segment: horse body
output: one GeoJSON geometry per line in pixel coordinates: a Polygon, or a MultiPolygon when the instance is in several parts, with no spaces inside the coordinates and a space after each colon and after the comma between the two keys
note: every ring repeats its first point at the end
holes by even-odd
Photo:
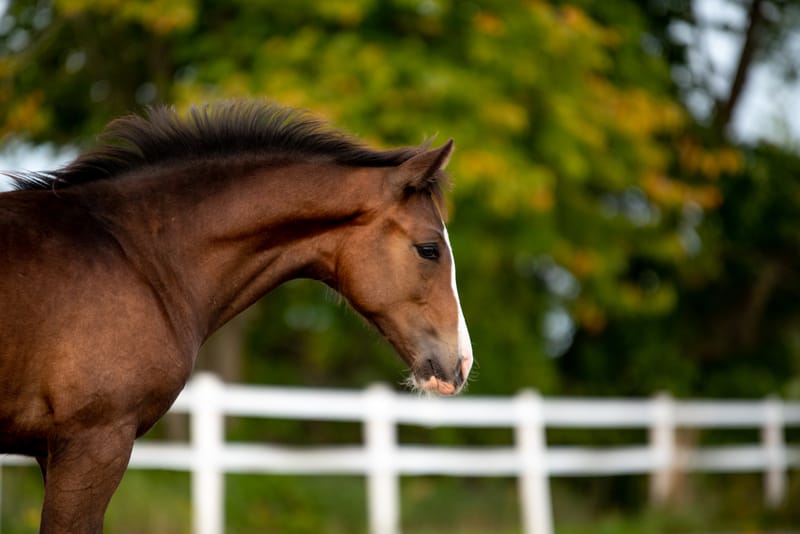
{"type": "Polygon", "coordinates": [[[473,360],[455,288],[454,265],[436,197],[437,181],[453,147],[451,142],[436,150],[376,153],[355,145],[301,117],[287,116],[281,108],[230,108],[183,123],[167,112],[145,119],[127,119],[116,127],[129,146],[87,154],[59,173],[17,176],[23,190],[0,194],[0,247],[3,251],[0,289],[3,317],[0,327],[0,451],[36,456],[46,480],[41,532],[101,533],[104,511],[125,470],[134,439],[151,427],[172,403],[187,381],[200,345],[212,332],[281,282],[300,277],[320,280],[337,290],[389,340],[409,366],[419,388],[449,395],[459,391],[473,360]],[[259,150],[241,147],[254,133],[218,135],[214,121],[253,124],[253,118],[268,122],[259,126],[278,139],[259,150]],[[196,143],[189,153],[175,158],[148,138],[176,147],[196,143]],[[290,147],[281,135],[295,137],[290,147]],[[336,158],[343,148],[352,154],[336,158]]]}

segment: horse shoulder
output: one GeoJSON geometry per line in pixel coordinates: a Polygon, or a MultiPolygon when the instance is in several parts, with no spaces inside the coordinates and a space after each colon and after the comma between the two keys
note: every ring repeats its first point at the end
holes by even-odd
{"type": "Polygon", "coordinates": [[[0,389],[10,411],[17,410],[13,418],[19,425],[23,419],[37,420],[41,426],[69,427],[70,422],[112,418],[135,419],[138,426],[147,427],[167,409],[186,381],[192,365],[191,349],[178,340],[153,289],[126,260],[124,253],[111,237],[93,225],[92,220],[73,210],[46,203],[40,210],[0,208],[0,242],[5,250],[1,262],[4,275],[0,280],[0,302],[5,311],[4,321],[0,325],[0,389]]]}

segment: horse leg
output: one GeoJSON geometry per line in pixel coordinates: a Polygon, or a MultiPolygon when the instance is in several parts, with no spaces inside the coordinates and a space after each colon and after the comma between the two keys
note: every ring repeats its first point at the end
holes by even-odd
{"type": "Polygon", "coordinates": [[[127,467],[135,436],[134,428],[115,428],[94,428],[71,434],[65,438],[56,440],[50,445],[46,464],[42,470],[45,477],[45,492],[40,534],[102,534],[104,514],[112,495],[116,489],[127,467]]]}

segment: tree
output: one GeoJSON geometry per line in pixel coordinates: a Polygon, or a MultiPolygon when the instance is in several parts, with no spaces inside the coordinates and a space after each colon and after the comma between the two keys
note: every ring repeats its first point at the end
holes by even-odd
{"type": "MultiPolygon", "coordinates": [[[[747,274],[725,281],[726,271],[759,248],[749,240],[730,248],[729,225],[744,220],[756,183],[754,165],[776,165],[784,152],[744,152],[687,112],[669,69],[686,64],[685,46],[673,42],[664,24],[691,16],[690,2],[583,2],[558,4],[485,1],[476,3],[414,2],[406,0],[280,3],[239,1],[58,0],[12,3],[0,29],[0,131],[7,137],[86,144],[110,118],[160,101],[185,107],[209,99],[264,95],[284,103],[307,108],[376,145],[416,144],[437,133],[456,137],[451,230],[458,264],[462,298],[479,361],[473,392],[508,392],[531,385],[550,391],[645,393],[657,387],[704,392],[705,332],[725,315],[725,297],[747,274]]],[[[403,373],[388,351],[319,287],[298,282],[278,291],[255,311],[246,335],[247,375],[255,380],[354,385],[403,373]],[[367,366],[359,355],[377,354],[367,366]]],[[[768,277],[747,294],[770,309],[777,286],[768,277]]],[[[785,367],[758,367],[778,385],[785,367]]],[[[754,330],[753,346],[773,338],[760,327],[754,330]]],[[[786,174],[773,176],[783,184],[791,193],[786,174]]],[[[759,207],[775,214],[769,202],[759,207]]]]}

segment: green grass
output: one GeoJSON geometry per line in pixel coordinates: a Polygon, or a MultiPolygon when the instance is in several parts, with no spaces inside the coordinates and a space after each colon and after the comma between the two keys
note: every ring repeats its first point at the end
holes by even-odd
{"type": "Polygon", "coordinates": [[[117,491],[113,497],[106,514],[106,532],[116,534],[138,534],[142,533],[165,534],[191,534],[191,514],[190,477],[188,473],[180,473],[165,471],[128,470],[125,475],[117,491]]]}
{"type": "MultiPolygon", "coordinates": [[[[780,510],[768,511],[762,504],[760,475],[712,475],[688,477],[685,491],[669,506],[655,508],[647,505],[647,477],[626,477],[579,479],[555,479],[552,484],[556,534],[694,534],[716,532],[751,534],[773,531],[800,532],[800,486],[797,474],[792,474],[786,503],[780,510]]],[[[227,475],[226,480],[226,533],[247,534],[274,532],[285,534],[358,534],[367,532],[366,481],[360,476],[307,476],[227,475]]],[[[517,534],[522,532],[516,480],[508,478],[405,477],[401,479],[401,527],[404,532],[416,534],[517,534]]],[[[131,470],[126,475],[106,515],[106,534],[190,534],[191,524],[190,479],[187,473],[131,470]]],[[[3,467],[2,534],[36,534],[43,491],[37,467],[3,467]]]]}
{"type": "Polygon", "coordinates": [[[272,532],[291,534],[319,533],[344,534],[366,532],[366,493],[364,481],[361,477],[325,477],[315,476],[303,477],[248,475],[228,475],[226,479],[226,513],[228,533],[249,534],[272,532]]]}
{"type": "Polygon", "coordinates": [[[2,467],[2,483],[0,495],[1,500],[0,515],[0,525],[3,534],[34,534],[38,533],[41,505],[43,497],[43,490],[39,468],[34,466],[29,467],[2,467]]]}

